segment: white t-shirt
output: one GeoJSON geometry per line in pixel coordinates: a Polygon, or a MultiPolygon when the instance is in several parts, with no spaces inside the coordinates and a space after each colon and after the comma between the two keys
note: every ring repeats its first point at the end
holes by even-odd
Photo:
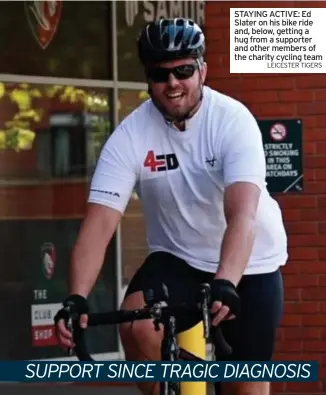
{"type": "Polygon", "coordinates": [[[146,225],[148,247],[150,252],[161,250],[169,252],[183,259],[190,265],[198,269],[213,272],[217,270],[222,239],[226,228],[223,205],[223,196],[225,187],[237,181],[251,182],[261,187],[261,195],[257,215],[257,230],[252,254],[244,274],[272,272],[287,262],[287,240],[280,209],[276,201],[267,192],[265,178],[265,158],[261,133],[254,117],[243,104],[205,86],[202,104],[194,117],[187,121],[186,131],[180,132],[166,122],[150,100],[146,101],[124,119],[107,141],[100,155],[91,184],[89,202],[101,204],[119,210],[123,215],[134,187],[141,201],[146,225]]]}

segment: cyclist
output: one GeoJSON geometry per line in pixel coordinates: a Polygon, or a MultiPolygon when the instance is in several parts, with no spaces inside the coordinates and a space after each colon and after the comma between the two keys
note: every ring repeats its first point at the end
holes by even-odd
{"type": "MultiPolygon", "coordinates": [[[[149,255],[131,280],[122,305],[125,310],[144,307],[143,290],[160,286],[163,281],[169,289],[171,303],[193,302],[200,283],[210,281],[214,303],[211,309],[214,327],[220,323],[226,339],[233,348],[233,354],[226,357],[217,354],[216,359],[266,361],[272,358],[276,330],[279,325],[283,309],[283,287],[280,269],[287,262],[287,239],[279,206],[267,192],[265,180],[265,159],[261,133],[252,113],[240,102],[204,85],[208,66],[204,62],[205,38],[199,26],[189,19],[177,18],[152,22],[143,29],[138,39],[139,56],[145,71],[149,88],[150,98],[124,119],[107,141],[100,155],[91,184],[87,210],[72,256],[68,299],[76,304],[80,312],[87,312],[87,298],[101,269],[106,248],[124,212],[134,188],[141,199],[147,232],[149,255]]],[[[127,360],[160,360],[161,332],[154,332],[152,320],[120,325],[120,333],[127,360]]],[[[269,395],[269,383],[216,383],[216,393],[243,395],[269,395]]],[[[182,331],[194,326],[201,319],[195,315],[177,316],[177,330],[182,331]]],[[[58,324],[58,336],[63,347],[71,346],[71,335],[61,318],[58,324]]],[[[138,383],[143,394],[158,394],[159,383],[138,383]]],[[[82,315],[81,322],[86,325],[88,315],[82,315]]]]}

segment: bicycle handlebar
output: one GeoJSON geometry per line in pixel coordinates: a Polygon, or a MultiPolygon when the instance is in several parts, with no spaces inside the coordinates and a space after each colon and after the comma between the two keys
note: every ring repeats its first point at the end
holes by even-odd
{"type": "MultiPolygon", "coordinates": [[[[92,313],[88,315],[88,326],[119,324],[138,320],[149,319],[160,319],[176,314],[181,311],[186,311],[193,312],[195,309],[190,309],[183,305],[174,307],[162,306],[146,307],[142,309],[127,311],[129,310],[123,310],[100,313],[92,313]]],[[[85,330],[79,327],[79,323],[76,319],[73,324],[73,330],[75,346],[74,350],[78,359],[90,361],[93,360],[87,349],[85,338],[85,330]]]]}
{"type": "MultiPolygon", "coordinates": [[[[152,300],[144,292],[145,300],[147,306],[141,309],[131,310],[121,310],[98,313],[88,313],[88,326],[108,325],[119,324],[139,320],[148,319],[152,319],[156,330],[158,330],[158,323],[166,323],[171,316],[174,316],[181,312],[190,314],[202,312],[202,316],[204,325],[204,336],[207,340],[210,334],[210,322],[208,310],[208,293],[207,289],[208,285],[204,284],[202,290],[202,301],[192,306],[186,305],[185,303],[173,306],[167,304],[166,299],[161,301],[156,302],[153,298],[153,293],[148,293],[152,296],[152,300]]],[[[80,327],[79,322],[79,316],[75,313],[71,311],[70,327],[73,333],[73,337],[75,345],[74,350],[78,359],[84,361],[94,361],[89,353],[86,345],[85,336],[85,330],[80,327]]],[[[221,353],[227,355],[231,353],[232,349],[225,339],[220,327],[216,327],[215,339],[214,343],[221,353]]],[[[184,360],[193,360],[202,361],[202,359],[187,351],[181,348],[179,350],[180,358],[184,360]]]]}

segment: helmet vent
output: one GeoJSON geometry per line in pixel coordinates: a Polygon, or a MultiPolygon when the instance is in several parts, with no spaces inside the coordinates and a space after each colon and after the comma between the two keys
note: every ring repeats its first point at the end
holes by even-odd
{"type": "Polygon", "coordinates": [[[192,44],[195,45],[199,42],[200,38],[200,33],[196,33],[192,41],[192,44]]]}
{"type": "Polygon", "coordinates": [[[174,45],[175,47],[179,47],[181,42],[183,38],[183,32],[182,30],[178,32],[175,37],[174,41],[174,45]]]}
{"type": "Polygon", "coordinates": [[[161,41],[163,48],[167,49],[168,47],[169,49],[170,41],[170,37],[168,33],[169,32],[165,32],[165,34],[164,32],[161,38],[161,41]]]}

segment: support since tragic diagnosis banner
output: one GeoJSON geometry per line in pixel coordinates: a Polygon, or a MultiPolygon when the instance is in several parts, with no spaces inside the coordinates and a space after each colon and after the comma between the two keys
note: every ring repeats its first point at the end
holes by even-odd
{"type": "Polygon", "coordinates": [[[94,382],[114,382],[165,381],[182,382],[203,381],[207,382],[222,381],[280,381],[284,382],[293,381],[297,382],[308,381],[318,381],[318,365],[317,361],[253,362],[210,362],[206,361],[200,362],[119,362],[115,361],[97,362],[38,362],[0,362],[0,382],[12,381],[21,382],[42,382],[46,381],[59,382],[81,381],[94,382]]]}

